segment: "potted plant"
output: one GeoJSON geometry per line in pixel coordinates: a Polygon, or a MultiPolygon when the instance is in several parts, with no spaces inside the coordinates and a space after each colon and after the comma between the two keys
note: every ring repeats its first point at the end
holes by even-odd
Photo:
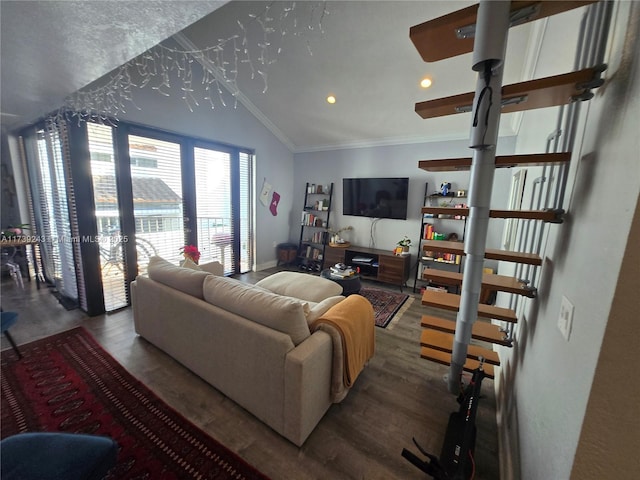
{"type": "Polygon", "coordinates": [[[183,255],[186,261],[188,259],[192,261],[196,264],[198,264],[201,255],[199,251],[196,246],[192,245],[186,245],[181,247],[180,251],[183,255]]]}
{"type": "Polygon", "coordinates": [[[397,242],[397,246],[402,248],[403,253],[404,252],[408,252],[410,247],[412,243],[411,239],[409,238],[405,235],[404,238],[397,242]]]}

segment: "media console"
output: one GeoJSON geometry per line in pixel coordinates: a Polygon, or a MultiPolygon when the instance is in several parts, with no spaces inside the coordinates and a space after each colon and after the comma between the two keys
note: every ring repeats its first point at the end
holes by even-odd
{"type": "Polygon", "coordinates": [[[364,279],[375,280],[380,282],[394,284],[399,286],[401,291],[409,278],[411,257],[410,255],[396,255],[392,252],[385,250],[363,247],[351,246],[345,248],[327,246],[325,250],[323,268],[327,268],[338,263],[343,263],[360,269],[360,274],[364,279]]]}

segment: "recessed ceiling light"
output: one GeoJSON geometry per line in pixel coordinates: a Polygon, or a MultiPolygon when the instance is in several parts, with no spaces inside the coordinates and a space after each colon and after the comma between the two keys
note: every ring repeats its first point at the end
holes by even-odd
{"type": "Polygon", "coordinates": [[[423,88],[428,88],[432,85],[432,81],[430,78],[426,77],[421,80],[420,85],[423,88]]]}
{"type": "Polygon", "coordinates": [[[336,102],[336,97],[333,95],[329,95],[328,97],[327,95],[326,101],[330,104],[335,104],[336,102]]]}

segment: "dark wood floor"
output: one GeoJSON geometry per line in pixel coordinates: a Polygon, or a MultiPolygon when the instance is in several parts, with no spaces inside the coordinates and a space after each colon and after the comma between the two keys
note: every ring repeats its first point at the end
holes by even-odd
{"type": "MultiPolygon", "coordinates": [[[[412,436],[429,452],[439,455],[449,415],[459,407],[455,399],[448,391],[443,378],[448,368],[419,358],[420,319],[422,314],[437,311],[421,306],[418,296],[393,329],[376,329],[376,353],[344,401],[331,407],[302,448],[296,447],[162,352],[134,334],[131,308],[111,314],[88,318],[81,310],[66,311],[46,288],[36,289],[35,282],[25,283],[25,291],[19,290],[8,278],[1,282],[2,309],[20,311],[20,320],[10,331],[19,345],[81,325],[91,332],[100,344],[130,372],[170,405],[200,427],[274,480],[335,479],[430,479],[400,456],[404,446],[417,453],[412,444],[412,436]]],[[[493,382],[486,379],[477,419],[478,433],[475,458],[477,480],[499,480],[498,446],[493,382]]],[[[277,270],[273,269],[241,276],[241,280],[253,283],[277,270]]],[[[3,335],[2,349],[11,348],[3,335]]],[[[370,286],[385,287],[372,282],[370,286]]]]}

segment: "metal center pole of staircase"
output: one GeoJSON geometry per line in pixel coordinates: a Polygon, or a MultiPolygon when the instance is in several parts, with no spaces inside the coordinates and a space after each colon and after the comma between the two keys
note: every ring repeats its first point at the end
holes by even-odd
{"type": "Polygon", "coordinates": [[[469,213],[464,245],[465,259],[460,306],[457,318],[448,384],[448,390],[455,395],[460,392],[460,380],[464,365],[467,359],[467,349],[471,339],[472,327],[477,318],[485,254],[490,202],[492,192],[497,141],[502,99],[501,95],[504,59],[510,19],[510,1],[499,1],[481,0],[479,7],[476,26],[473,56],[473,70],[478,72],[477,84],[475,93],[472,124],[470,136],[470,148],[474,149],[470,176],[469,199],[469,213]]]}

